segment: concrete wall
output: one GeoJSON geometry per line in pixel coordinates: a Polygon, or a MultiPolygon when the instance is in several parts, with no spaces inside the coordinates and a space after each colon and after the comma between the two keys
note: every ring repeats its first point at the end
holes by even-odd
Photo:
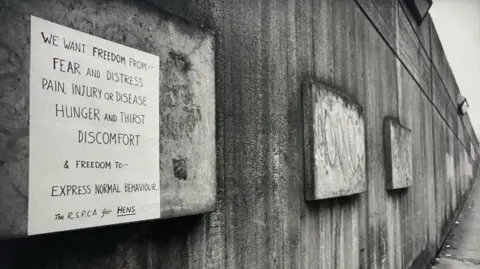
{"type": "MultiPolygon", "coordinates": [[[[468,116],[459,117],[456,111],[459,91],[430,18],[418,27],[400,0],[281,0],[277,1],[191,0],[149,0],[145,1],[121,1],[126,16],[104,18],[113,26],[128,18],[133,26],[140,23],[144,13],[169,11],[215,33],[217,193],[216,210],[210,214],[0,241],[0,268],[326,268],[423,268],[440,246],[478,173],[478,142],[468,116]],[[304,141],[302,81],[312,77],[326,82],[350,96],[364,108],[365,126],[367,192],[342,198],[306,202],[304,188],[304,141]],[[413,146],[412,186],[408,189],[387,191],[384,155],[384,121],[386,117],[394,118],[411,131],[413,146]]],[[[65,1],[0,0],[0,77],[2,88],[0,98],[9,98],[8,114],[2,112],[1,116],[14,118],[22,111],[26,96],[16,95],[14,89],[27,89],[29,83],[15,79],[28,71],[25,47],[13,45],[28,37],[29,14],[43,17],[53,13],[70,27],[83,30],[96,29],[96,22],[89,19],[107,7],[97,0],[65,1]]],[[[140,34],[127,27],[116,30],[126,36],[140,34]]],[[[0,135],[9,133],[0,129],[0,135]]]]}

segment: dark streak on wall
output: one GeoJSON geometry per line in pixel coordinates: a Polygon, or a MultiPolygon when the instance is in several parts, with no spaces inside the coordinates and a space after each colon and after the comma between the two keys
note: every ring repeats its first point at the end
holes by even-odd
{"type": "MultiPolygon", "coordinates": [[[[478,173],[478,142],[468,117],[460,118],[454,109],[459,92],[430,17],[419,27],[401,1],[359,0],[278,0],[274,1],[196,0],[176,0],[121,1],[124,5],[132,7],[132,29],[118,28],[114,19],[106,29],[99,29],[86,11],[85,6],[103,8],[98,0],[64,1],[0,0],[0,105],[0,115],[8,118],[10,132],[0,131],[0,164],[15,161],[10,153],[22,148],[22,139],[27,123],[16,112],[26,110],[28,81],[16,80],[27,73],[25,46],[11,47],[29,38],[29,27],[21,10],[34,10],[39,17],[48,8],[54,8],[68,27],[93,29],[113,41],[135,45],[139,49],[149,51],[148,26],[137,19],[156,6],[215,32],[216,86],[217,198],[215,213],[205,215],[132,224],[0,241],[0,268],[309,268],[343,268],[384,269],[424,268],[441,245],[478,173]],[[366,132],[367,192],[357,196],[307,203],[304,198],[303,121],[301,81],[311,76],[324,80],[353,96],[365,109],[366,132]],[[400,119],[401,124],[412,130],[413,150],[413,186],[405,190],[386,192],[383,152],[383,121],[386,116],[400,119]],[[8,26],[15,24],[22,32],[12,32],[8,26]]],[[[178,72],[188,71],[188,64],[178,66],[182,58],[175,56],[173,66],[181,67],[178,72]]],[[[25,197],[27,191],[17,186],[5,186],[0,178],[2,189],[13,188],[25,197]]],[[[26,167],[17,167],[15,173],[27,173],[26,167]]],[[[193,103],[187,113],[197,116],[193,103]]]]}

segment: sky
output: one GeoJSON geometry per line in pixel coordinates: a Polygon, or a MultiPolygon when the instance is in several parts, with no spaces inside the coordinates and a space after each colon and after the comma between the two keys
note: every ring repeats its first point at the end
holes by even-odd
{"type": "Polygon", "coordinates": [[[480,139],[480,0],[434,0],[431,8],[429,12],[439,36],[447,58],[460,90],[461,94],[467,98],[469,105],[468,113],[474,129],[480,139]]]}

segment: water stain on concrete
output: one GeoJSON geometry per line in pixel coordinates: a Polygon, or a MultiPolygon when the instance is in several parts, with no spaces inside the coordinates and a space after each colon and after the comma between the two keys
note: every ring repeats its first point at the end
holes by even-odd
{"type": "Polygon", "coordinates": [[[187,56],[181,53],[171,51],[168,53],[169,57],[166,62],[165,73],[165,91],[162,92],[160,103],[161,126],[160,133],[164,137],[172,139],[191,138],[191,134],[194,130],[198,122],[202,120],[201,107],[194,103],[194,96],[191,87],[192,82],[189,77],[188,73],[192,70],[192,66],[187,56]]]}
{"type": "Polygon", "coordinates": [[[173,165],[173,171],[175,178],[182,180],[187,180],[188,175],[187,170],[187,159],[185,158],[180,157],[177,159],[172,159],[173,165]]]}

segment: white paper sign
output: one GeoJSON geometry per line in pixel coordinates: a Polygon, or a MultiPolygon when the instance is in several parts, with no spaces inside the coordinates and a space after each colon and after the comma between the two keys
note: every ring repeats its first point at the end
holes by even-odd
{"type": "Polygon", "coordinates": [[[159,57],[31,16],[30,100],[30,145],[28,234],[37,234],[160,218],[159,141],[159,57]]]}

